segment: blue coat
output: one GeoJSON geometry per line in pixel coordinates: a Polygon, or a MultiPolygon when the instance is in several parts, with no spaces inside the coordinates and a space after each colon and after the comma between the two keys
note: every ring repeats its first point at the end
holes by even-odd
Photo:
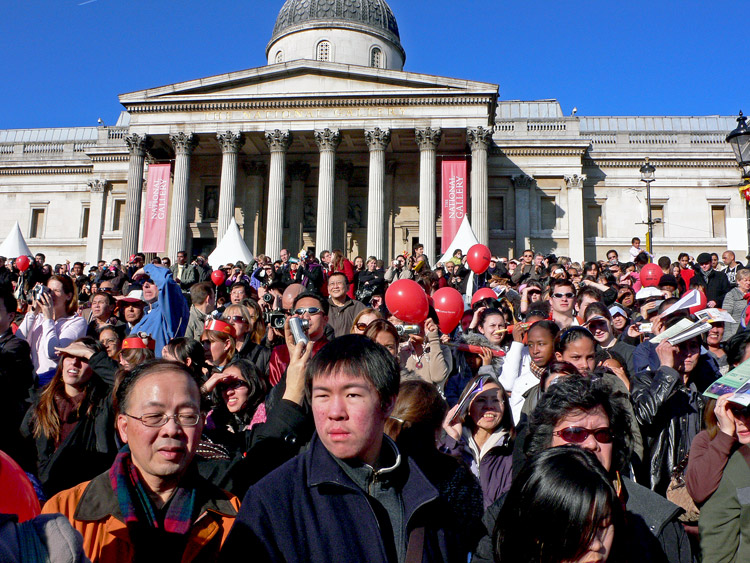
{"type": "Polygon", "coordinates": [[[150,308],[138,324],[133,327],[131,334],[142,332],[150,334],[155,341],[155,356],[160,358],[162,349],[172,338],[184,336],[189,318],[189,309],[180,287],[174,280],[171,271],[166,268],[148,264],[143,269],[157,286],[159,290],[157,301],[151,304],[150,308]]]}
{"type": "MultiPolygon", "coordinates": [[[[281,466],[249,489],[242,503],[239,515],[221,551],[220,561],[241,561],[250,558],[256,562],[302,562],[319,563],[352,561],[373,563],[392,562],[385,541],[393,542],[392,531],[384,541],[376,514],[365,494],[337,463],[316,435],[308,450],[281,466]]],[[[407,473],[401,490],[407,538],[415,528],[425,527],[423,562],[450,562],[462,559],[456,533],[446,528],[453,525],[446,506],[435,488],[412,460],[407,460],[402,456],[401,467],[407,473]]]]}

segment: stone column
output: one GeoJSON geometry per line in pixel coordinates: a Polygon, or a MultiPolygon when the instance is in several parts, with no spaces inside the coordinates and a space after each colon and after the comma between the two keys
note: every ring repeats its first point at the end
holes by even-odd
{"type": "Polygon", "coordinates": [[[583,262],[585,258],[584,227],[583,198],[583,184],[587,177],[586,175],[573,174],[564,176],[567,188],[567,213],[568,221],[569,253],[571,260],[583,262]]]}
{"type": "Polygon", "coordinates": [[[234,215],[237,178],[237,161],[238,153],[244,142],[244,136],[240,133],[228,131],[216,135],[222,150],[222,168],[220,188],[217,236],[217,244],[220,242],[229,226],[234,215]]]}
{"type": "Polygon", "coordinates": [[[142,194],[145,157],[147,152],[153,144],[153,139],[147,135],[141,135],[133,133],[124,137],[130,154],[127,181],[127,190],[122,245],[122,260],[126,262],[132,254],[136,253],[138,249],[142,194]]]}
{"type": "Polygon", "coordinates": [[[324,250],[332,250],[333,218],[334,200],[335,166],[336,150],[341,140],[341,136],[339,130],[325,129],[314,132],[315,141],[319,148],[320,156],[316,234],[315,245],[317,254],[324,250]]]}
{"type": "Polygon", "coordinates": [[[334,218],[333,249],[340,249],[346,257],[348,250],[347,242],[348,226],[348,192],[349,186],[353,173],[354,166],[352,162],[338,160],[336,164],[335,177],[336,175],[335,188],[334,218]]]}
{"type": "Polygon", "coordinates": [[[244,191],[244,199],[243,212],[244,216],[243,229],[243,236],[244,240],[251,252],[256,256],[259,251],[259,234],[261,207],[261,198],[263,191],[263,179],[266,174],[266,166],[264,162],[260,161],[250,161],[242,164],[246,177],[246,187],[244,191]]]}
{"type": "Polygon", "coordinates": [[[310,175],[311,167],[307,162],[297,161],[289,164],[289,175],[291,180],[290,209],[288,210],[289,222],[289,231],[288,240],[286,244],[291,255],[294,256],[302,249],[303,240],[304,206],[304,193],[305,183],[310,175]]]}
{"type": "Polygon", "coordinates": [[[531,231],[530,218],[530,210],[531,206],[530,191],[534,181],[533,177],[523,174],[511,176],[514,187],[515,229],[515,256],[518,257],[522,256],[524,250],[530,248],[530,235],[531,231]]]}
{"type": "Polygon", "coordinates": [[[198,143],[197,137],[191,133],[180,132],[169,137],[175,151],[176,157],[171,207],[168,251],[173,262],[176,261],[177,251],[187,251],[187,226],[188,196],[191,154],[198,143]]]}
{"type": "Polygon", "coordinates": [[[472,159],[470,181],[471,207],[471,223],[476,236],[479,242],[485,245],[489,245],[488,208],[488,170],[487,165],[488,147],[492,140],[492,130],[484,127],[467,128],[467,140],[472,150],[472,159]]]}
{"type": "Polygon", "coordinates": [[[419,242],[424,245],[424,253],[433,266],[436,258],[435,252],[436,218],[436,149],[442,139],[442,129],[428,127],[415,130],[416,141],[420,149],[420,180],[419,203],[419,242]]]}
{"type": "Polygon", "coordinates": [[[369,167],[369,179],[367,225],[367,256],[374,256],[387,262],[390,258],[386,256],[385,227],[385,150],[390,142],[391,134],[390,129],[373,128],[365,131],[365,139],[369,149],[370,158],[369,167]]]}
{"type": "Polygon", "coordinates": [[[105,191],[108,184],[107,180],[101,178],[88,181],[90,192],[89,218],[88,231],[84,234],[87,238],[86,249],[86,261],[90,264],[96,264],[102,255],[102,236],[105,214],[105,191]]]}
{"type": "Polygon", "coordinates": [[[386,202],[385,206],[386,228],[386,250],[388,257],[383,259],[387,262],[394,257],[397,252],[395,248],[394,225],[395,218],[394,209],[394,184],[397,165],[396,161],[391,160],[386,163],[385,190],[386,202]]]}
{"type": "MultiPolygon", "coordinates": [[[[265,140],[271,152],[269,179],[266,231],[266,254],[274,260],[278,259],[282,247],[284,204],[284,192],[286,153],[293,140],[292,132],[277,130],[265,132],[265,140]]],[[[294,204],[303,205],[302,201],[294,204]]]]}

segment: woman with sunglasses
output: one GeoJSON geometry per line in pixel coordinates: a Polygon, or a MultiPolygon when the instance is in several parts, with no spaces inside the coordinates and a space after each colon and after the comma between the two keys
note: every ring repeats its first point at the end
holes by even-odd
{"type": "Polygon", "coordinates": [[[490,375],[478,375],[466,385],[457,404],[448,411],[443,423],[446,434],[441,443],[441,451],[460,457],[468,464],[473,474],[479,479],[482,489],[485,510],[510,488],[512,476],[512,458],[515,430],[507,393],[497,379],[490,375]]]}
{"type": "Polygon", "coordinates": [[[617,353],[625,359],[628,373],[632,374],[634,369],[633,358],[635,347],[622,341],[617,339],[614,334],[613,319],[609,309],[602,303],[596,302],[590,304],[586,309],[584,316],[585,321],[584,326],[590,330],[597,343],[597,350],[611,350],[617,353]]]}
{"type": "Polygon", "coordinates": [[[115,382],[113,370],[95,371],[93,365],[100,361],[111,363],[103,346],[93,338],[83,337],[64,348],[58,348],[59,362],[55,373],[49,384],[35,396],[21,426],[21,433],[27,444],[27,458],[24,463],[25,469],[39,478],[45,494],[49,496],[93,477],[106,470],[111,464],[117,451],[114,434],[114,419],[111,409],[111,393],[115,382]]]}
{"type": "Polygon", "coordinates": [[[383,319],[383,315],[378,310],[371,308],[361,310],[354,319],[350,332],[352,334],[364,334],[371,323],[377,319],[383,319]]]}

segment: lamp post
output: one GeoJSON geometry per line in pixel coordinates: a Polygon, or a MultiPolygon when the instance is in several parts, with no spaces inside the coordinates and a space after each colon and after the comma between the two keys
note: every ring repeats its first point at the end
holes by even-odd
{"type": "MultiPolygon", "coordinates": [[[[750,245],[750,200],[747,198],[750,197],[750,130],[747,126],[746,119],[741,110],[737,119],[738,125],[734,130],[727,135],[726,140],[731,146],[734,152],[739,166],[742,170],[742,183],[740,187],[740,192],[744,198],[746,203],[746,212],[748,224],[749,238],[750,245]]],[[[750,255],[750,248],[747,253],[750,255]]]]}
{"type": "Polygon", "coordinates": [[[644,164],[640,167],[641,181],[646,183],[647,201],[647,213],[648,239],[647,250],[650,255],[652,254],[653,238],[653,227],[654,221],[652,220],[651,199],[650,187],[652,182],[655,180],[655,168],[649,161],[648,157],[646,156],[644,164]]]}

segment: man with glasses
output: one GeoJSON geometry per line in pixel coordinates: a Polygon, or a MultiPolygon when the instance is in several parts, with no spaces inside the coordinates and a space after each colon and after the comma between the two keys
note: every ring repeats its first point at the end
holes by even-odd
{"type": "Polygon", "coordinates": [[[202,478],[192,462],[199,443],[205,420],[198,385],[187,367],[175,362],[156,360],[141,365],[125,376],[118,388],[113,403],[119,437],[128,447],[121,450],[110,469],[92,480],[55,495],[43,508],[46,513],[62,513],[82,535],[84,553],[93,561],[136,561],[215,560],[240,508],[238,499],[202,478]]]}
{"type": "Polygon", "coordinates": [[[349,333],[355,318],[359,313],[367,307],[362,302],[350,298],[347,294],[349,285],[346,276],[343,272],[332,272],[328,278],[329,308],[328,324],[333,328],[336,337],[342,336],[349,333]]]}
{"type": "Polygon", "coordinates": [[[528,248],[523,253],[521,262],[515,269],[511,277],[511,280],[514,284],[519,285],[533,279],[540,279],[540,268],[534,265],[534,252],[528,248]]]}
{"type": "MultiPolygon", "coordinates": [[[[678,518],[682,510],[670,501],[624,476],[630,472],[633,439],[628,415],[621,401],[612,399],[621,396],[602,378],[572,375],[557,380],[542,395],[529,420],[528,434],[517,439],[514,455],[514,475],[518,472],[525,459],[552,447],[581,447],[592,452],[612,479],[619,497],[628,513],[627,538],[623,540],[642,561],[667,561],[671,563],[692,563],[692,553],[689,541],[678,518]]],[[[490,536],[483,538],[472,561],[493,561],[490,536]]],[[[483,519],[491,536],[503,499],[489,507],[483,519]]]]}
{"type": "MultiPolygon", "coordinates": [[[[306,320],[309,324],[306,333],[309,339],[313,344],[312,355],[316,354],[328,341],[326,334],[326,326],[328,322],[329,305],[327,300],[315,292],[305,291],[295,297],[291,311],[292,316],[306,320]]],[[[289,350],[286,344],[282,344],[273,349],[269,363],[269,382],[274,386],[280,382],[290,362],[289,350]]]]}
{"type": "Polygon", "coordinates": [[[575,317],[574,309],[576,302],[576,291],[572,282],[563,278],[558,279],[551,279],[549,286],[550,303],[552,311],[552,320],[562,329],[579,324],[575,317]]]}

